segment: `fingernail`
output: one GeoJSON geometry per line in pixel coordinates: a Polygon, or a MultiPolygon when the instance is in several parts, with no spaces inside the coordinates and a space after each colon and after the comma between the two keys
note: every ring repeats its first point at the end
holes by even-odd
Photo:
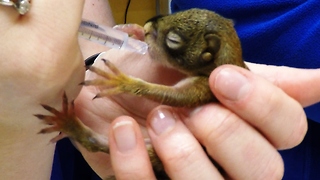
{"type": "Polygon", "coordinates": [[[121,30],[125,28],[129,28],[133,25],[131,24],[120,24],[113,26],[113,29],[121,30]]]}
{"type": "Polygon", "coordinates": [[[116,144],[119,151],[123,153],[129,152],[131,150],[135,148],[137,142],[136,141],[136,137],[135,132],[133,128],[133,125],[131,121],[120,121],[113,126],[114,135],[116,144]]]}
{"type": "Polygon", "coordinates": [[[252,86],[246,77],[238,72],[232,69],[228,68],[221,70],[216,77],[215,84],[215,89],[217,89],[221,95],[230,100],[235,101],[240,100],[246,97],[249,93],[252,87],[252,86]]]}
{"type": "Polygon", "coordinates": [[[175,120],[173,115],[172,112],[169,111],[165,109],[160,109],[153,113],[153,117],[152,117],[150,125],[151,125],[153,131],[158,135],[160,135],[171,130],[174,126],[175,124],[175,120]]]}
{"type": "Polygon", "coordinates": [[[116,25],[111,28],[118,30],[119,30],[123,29],[123,25],[116,25]]]}

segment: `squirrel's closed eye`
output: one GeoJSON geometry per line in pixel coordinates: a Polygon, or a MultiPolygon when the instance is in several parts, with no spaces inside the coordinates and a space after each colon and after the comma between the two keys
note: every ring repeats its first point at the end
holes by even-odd
{"type": "Polygon", "coordinates": [[[176,50],[182,47],[184,42],[183,41],[181,37],[182,36],[180,36],[177,34],[171,31],[167,34],[166,41],[166,45],[171,49],[176,50]]]}

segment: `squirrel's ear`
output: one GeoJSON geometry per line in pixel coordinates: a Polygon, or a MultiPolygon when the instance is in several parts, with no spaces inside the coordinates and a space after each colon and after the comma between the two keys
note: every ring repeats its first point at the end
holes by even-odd
{"type": "Polygon", "coordinates": [[[206,61],[207,62],[212,61],[214,58],[216,53],[219,51],[221,42],[220,39],[220,37],[215,34],[211,33],[205,35],[204,38],[206,42],[207,47],[205,51],[203,52],[201,56],[202,60],[206,61]]]}

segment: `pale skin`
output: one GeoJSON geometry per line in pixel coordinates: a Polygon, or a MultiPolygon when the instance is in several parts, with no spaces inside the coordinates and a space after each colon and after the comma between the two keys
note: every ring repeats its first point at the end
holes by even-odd
{"type": "MultiPolygon", "coordinates": [[[[132,97],[106,98],[90,101],[98,90],[90,86],[82,90],[76,101],[76,114],[85,122],[97,131],[109,136],[112,159],[111,163],[115,174],[120,179],[134,178],[138,179],[154,179],[144,145],[143,136],[148,133],[156,150],[163,161],[169,175],[174,179],[215,179],[224,178],[208,160],[195,137],[207,148],[212,156],[226,171],[230,176],[245,179],[280,179],[283,173],[283,163],[276,149],[292,148],[300,143],[306,132],[306,120],[302,108],[320,101],[319,90],[320,69],[307,70],[249,64],[252,73],[233,66],[221,66],[211,74],[209,81],[212,90],[222,104],[208,104],[185,117],[176,116],[171,128],[162,132],[151,127],[162,113],[169,117],[165,111],[180,113],[168,107],[159,107],[148,114],[157,105],[145,100],[138,100],[132,97]],[[221,79],[241,73],[248,80],[246,83],[250,93],[237,96],[236,100],[230,100],[225,93],[228,87],[219,83],[221,79]],[[123,151],[115,140],[116,131],[129,126],[134,128],[136,144],[128,151],[123,151]],[[254,157],[244,153],[249,146],[254,157]],[[139,126],[136,121],[142,124],[147,118],[147,127],[139,126]],[[137,101],[149,109],[136,106],[137,101]],[[259,107],[263,104],[263,111],[259,107]],[[111,113],[105,110],[110,109],[111,113]]],[[[60,109],[62,93],[66,90],[70,99],[76,98],[80,89],[78,85],[83,79],[84,71],[81,53],[78,46],[76,32],[80,21],[83,2],[78,0],[60,1],[49,1],[33,0],[32,10],[25,17],[19,18],[15,10],[7,7],[0,6],[0,17],[3,23],[0,31],[3,44],[0,53],[2,69],[0,73],[0,96],[2,104],[0,110],[1,118],[0,135],[0,173],[3,179],[48,179],[50,177],[54,145],[47,143],[56,134],[41,136],[36,133],[43,127],[32,114],[37,113],[46,113],[38,103],[45,103],[60,109]],[[20,41],[14,41],[18,36],[20,41]]],[[[147,57],[113,50],[108,52],[109,59],[125,72],[149,81],[170,83],[165,76],[158,76],[155,72],[159,68],[147,57]]],[[[94,154],[82,151],[89,163],[102,178],[111,173],[109,158],[104,154],[94,154]]],[[[98,51],[96,46],[83,52],[85,57],[98,51]]],[[[179,80],[179,74],[174,79],[170,73],[171,81],[179,80]]],[[[100,17],[96,20],[103,22],[105,17],[100,17]]],[[[229,85],[238,84],[236,80],[229,85]]],[[[129,130],[121,133],[125,136],[129,130]]],[[[102,63],[95,65],[103,67],[102,63]]],[[[106,1],[99,2],[105,5],[106,1]]]]}
{"type": "Polygon", "coordinates": [[[47,141],[51,135],[44,137],[39,137],[36,133],[36,129],[44,126],[35,121],[30,113],[41,110],[38,106],[39,102],[44,101],[57,105],[61,102],[55,98],[61,97],[61,88],[65,88],[70,92],[70,96],[75,97],[80,90],[76,82],[84,78],[84,71],[82,63],[82,55],[77,44],[77,38],[75,33],[81,17],[83,2],[78,0],[65,2],[66,1],[41,1],[33,0],[31,11],[25,16],[21,18],[13,8],[1,6],[0,15],[2,26],[0,31],[2,44],[1,53],[1,65],[3,69],[0,73],[1,84],[0,86],[1,106],[0,115],[1,113],[0,140],[1,145],[0,152],[0,173],[3,179],[49,179],[51,170],[54,148],[54,144],[48,145],[47,141]],[[66,10],[73,6],[75,10],[71,13],[66,10]],[[63,25],[68,23],[68,27],[63,25]]]}

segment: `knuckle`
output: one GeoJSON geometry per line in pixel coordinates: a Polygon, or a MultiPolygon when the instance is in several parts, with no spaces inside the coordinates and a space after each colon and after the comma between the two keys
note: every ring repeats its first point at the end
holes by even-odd
{"type": "Polygon", "coordinates": [[[125,179],[123,180],[127,179],[136,180],[134,179],[138,180],[142,180],[145,179],[147,180],[147,178],[140,175],[142,174],[137,172],[140,172],[138,171],[134,172],[122,172],[121,175],[117,176],[117,179],[125,179]]]}
{"type": "Polygon", "coordinates": [[[287,137],[277,145],[276,144],[277,149],[287,149],[292,148],[300,144],[303,140],[306,134],[308,128],[307,119],[304,111],[302,109],[298,114],[294,114],[293,119],[294,125],[291,130],[291,134],[290,132],[287,137]]]}
{"type": "Polygon", "coordinates": [[[196,160],[194,155],[197,150],[197,149],[195,146],[191,145],[181,145],[173,151],[170,152],[163,162],[165,163],[164,166],[171,169],[170,171],[175,172],[182,172],[192,163],[196,160]]]}
{"type": "Polygon", "coordinates": [[[214,127],[213,125],[209,131],[208,130],[203,139],[205,143],[206,144],[210,144],[215,143],[213,144],[218,144],[222,143],[234,135],[234,133],[238,132],[237,129],[240,128],[241,122],[240,124],[239,117],[230,111],[223,111],[225,112],[221,112],[221,114],[217,116],[214,120],[216,123],[214,127]]]}
{"type": "Polygon", "coordinates": [[[119,174],[117,177],[117,179],[128,179],[134,177],[138,176],[137,175],[137,173],[131,172],[122,172],[120,176],[119,174]]]}
{"type": "Polygon", "coordinates": [[[147,169],[149,168],[145,168],[141,166],[136,166],[128,165],[129,168],[121,169],[116,169],[115,172],[116,179],[122,179],[139,180],[150,180],[155,179],[153,172],[154,171],[149,172],[147,169]]]}
{"type": "Polygon", "coordinates": [[[272,157],[268,156],[267,161],[265,166],[257,166],[261,168],[255,171],[255,175],[251,176],[253,177],[256,177],[256,179],[260,179],[271,180],[269,179],[275,180],[279,180],[283,178],[284,172],[284,164],[282,159],[279,153],[274,153],[276,154],[272,157]]]}
{"type": "Polygon", "coordinates": [[[254,106],[257,108],[255,112],[256,112],[256,119],[259,119],[257,126],[259,126],[263,127],[268,124],[269,124],[271,119],[273,119],[274,116],[275,118],[275,114],[279,114],[276,112],[283,107],[281,107],[283,103],[279,102],[279,99],[277,93],[273,93],[266,95],[262,95],[261,98],[262,103],[260,104],[265,104],[266,106],[254,106]]]}
{"type": "Polygon", "coordinates": [[[290,97],[285,94],[280,90],[279,93],[275,92],[267,95],[262,95],[261,100],[267,106],[256,107],[255,112],[259,112],[254,114],[255,119],[254,126],[261,131],[262,134],[273,144],[275,148],[280,149],[284,149],[291,148],[299,144],[303,139],[306,133],[307,129],[307,125],[306,116],[303,109],[299,103],[290,97]]]}
{"type": "Polygon", "coordinates": [[[205,106],[204,106],[198,111],[196,115],[192,115],[191,120],[189,120],[187,125],[188,127],[196,137],[201,144],[205,144],[208,143],[213,144],[217,144],[224,141],[228,136],[232,135],[242,122],[239,117],[231,111],[220,105],[214,104],[210,104],[205,106]]]}

